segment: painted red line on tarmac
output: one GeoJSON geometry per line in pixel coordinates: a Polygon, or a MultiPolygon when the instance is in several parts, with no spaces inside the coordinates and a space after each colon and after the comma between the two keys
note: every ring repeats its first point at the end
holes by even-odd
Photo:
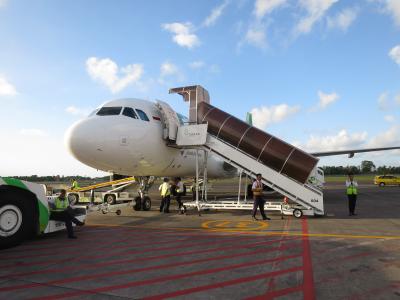
{"type": "Polygon", "coordinates": [[[279,260],[286,260],[301,257],[300,255],[293,255],[272,259],[266,259],[232,265],[217,268],[209,269],[187,273],[174,275],[155,278],[139,281],[135,281],[117,285],[114,285],[88,290],[75,291],[67,293],[44,296],[37,298],[32,299],[59,299],[79,296],[89,294],[108,292],[114,290],[119,290],[138,286],[142,286],[151,285],[156,283],[180,279],[183,278],[201,275],[212,274],[225,271],[241,268],[270,263],[279,260]]]}
{"type": "Polygon", "coordinates": [[[308,233],[308,225],[307,220],[308,219],[304,218],[301,220],[302,224],[302,230],[303,234],[302,238],[303,244],[303,294],[304,300],[314,300],[315,298],[313,272],[309,239],[307,235],[308,233]]]}
{"type": "MultiPolygon", "coordinates": [[[[56,269],[45,270],[39,271],[34,271],[34,274],[40,274],[52,272],[63,272],[67,270],[70,271],[90,269],[99,267],[103,267],[111,265],[137,262],[137,259],[124,259],[122,260],[118,260],[110,261],[105,263],[91,264],[84,264],[78,267],[64,268],[62,270],[56,269]]],[[[229,249],[235,249],[239,247],[235,243],[222,248],[213,248],[209,249],[192,251],[184,253],[177,253],[162,255],[162,257],[172,257],[178,255],[193,254],[209,252],[222,250],[229,249]],[[218,249],[220,250],[213,250],[218,249]]],[[[12,265],[8,267],[21,267],[53,264],[62,263],[71,261],[71,258],[65,258],[67,259],[55,260],[50,260],[37,262],[27,263],[23,263],[16,266],[12,265]]],[[[266,244],[274,243],[278,240],[272,239],[265,242],[259,242],[256,244],[261,244],[268,243],[266,244]]],[[[214,245],[215,241],[199,244],[199,246],[214,245]]],[[[0,276],[0,278],[9,277],[22,276],[18,275],[8,274],[0,276]]],[[[235,241],[242,242],[242,239],[250,239],[246,237],[240,237],[234,239],[235,241]]],[[[186,248],[180,245],[170,249],[170,250],[183,249],[186,248]]],[[[108,254],[106,254],[101,258],[105,258],[115,256],[112,252],[108,254]]],[[[141,260],[148,259],[148,258],[142,256],[141,260]]],[[[79,257],[73,262],[80,261],[79,257]]],[[[248,245],[244,245],[244,247],[248,247],[248,245]]],[[[149,252],[148,248],[145,252],[149,252]]],[[[32,275],[32,272],[27,273],[32,275]]],[[[27,275],[26,272],[22,274],[27,275]]],[[[138,251],[134,252],[138,254],[138,251]]]]}
{"type": "Polygon", "coordinates": [[[202,291],[218,288],[222,288],[226,286],[240,284],[244,283],[258,280],[266,278],[273,276],[277,276],[289,273],[297,272],[302,270],[302,267],[293,267],[293,268],[276,271],[272,272],[268,272],[248,277],[231,280],[208,285],[191,288],[174,292],[157,295],[149,297],[143,298],[143,300],[157,300],[169,298],[176,297],[202,291]]]}
{"type": "MultiPolygon", "coordinates": [[[[119,271],[103,272],[105,273],[78,276],[51,281],[38,283],[34,283],[11,286],[0,288],[0,292],[9,291],[46,286],[57,284],[62,284],[106,277],[108,278],[114,276],[143,272],[164,269],[172,268],[181,266],[190,265],[206,262],[217,260],[221,260],[248,256],[256,254],[260,254],[260,250],[255,250],[257,251],[227,255],[218,256],[195,260],[177,263],[166,264],[134,269],[119,271]]],[[[292,248],[293,246],[282,246],[275,248],[270,248],[262,252],[262,254],[270,252],[287,250],[292,248]]],[[[300,257],[300,254],[297,256],[300,257]]]]}
{"type": "Polygon", "coordinates": [[[302,285],[300,286],[287,288],[279,290],[267,292],[267,293],[262,295],[249,298],[246,299],[249,300],[260,300],[271,299],[293,293],[303,291],[303,287],[302,285]]]}
{"type": "MultiPolygon", "coordinates": [[[[137,263],[138,258],[132,258],[134,259],[129,259],[113,261],[104,263],[90,264],[85,264],[78,267],[68,267],[60,269],[51,269],[36,271],[14,274],[9,274],[1,277],[17,277],[31,275],[40,274],[59,273],[63,273],[67,271],[81,271],[83,270],[104,267],[112,265],[124,264],[133,263],[137,263]]],[[[141,256],[140,261],[149,260],[155,260],[173,257],[177,255],[187,255],[200,254],[221,251],[227,250],[246,249],[251,247],[271,244],[276,241],[267,241],[263,242],[252,243],[243,245],[233,245],[221,247],[212,248],[208,249],[183,252],[179,253],[166,254],[158,256],[142,257],[141,256]]],[[[298,237],[285,239],[288,241],[298,239],[298,237]]]]}

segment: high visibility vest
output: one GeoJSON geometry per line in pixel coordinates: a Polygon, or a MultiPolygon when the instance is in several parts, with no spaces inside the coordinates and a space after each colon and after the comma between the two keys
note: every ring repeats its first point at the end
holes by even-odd
{"type": "Polygon", "coordinates": [[[77,181],[75,179],[72,184],[72,185],[71,189],[78,189],[79,187],[79,185],[77,181]]]}
{"type": "Polygon", "coordinates": [[[58,211],[63,211],[68,208],[69,204],[69,202],[67,198],[61,199],[58,197],[55,200],[55,210],[58,211]]]}
{"type": "Polygon", "coordinates": [[[159,189],[161,190],[161,196],[166,197],[164,196],[169,196],[170,194],[170,187],[168,183],[164,182],[163,185],[162,183],[159,189]]]}
{"type": "Polygon", "coordinates": [[[348,188],[347,186],[347,195],[357,195],[357,187],[355,187],[355,186],[351,184],[351,186],[350,184],[348,188]]]}

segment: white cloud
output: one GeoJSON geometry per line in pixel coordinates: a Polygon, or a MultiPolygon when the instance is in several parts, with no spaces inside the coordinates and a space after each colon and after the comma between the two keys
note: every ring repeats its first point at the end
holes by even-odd
{"type": "MultiPolygon", "coordinates": [[[[392,60],[393,58],[393,61],[399,65],[400,65],[400,45],[398,45],[396,46],[390,50],[389,55],[392,60]]],[[[400,4],[400,1],[399,2],[400,4]]]]}
{"type": "Polygon", "coordinates": [[[189,62],[189,67],[193,69],[200,69],[204,67],[205,65],[204,61],[200,61],[200,60],[198,61],[194,61],[190,63],[189,62]]]}
{"type": "Polygon", "coordinates": [[[394,123],[396,120],[395,116],[391,115],[385,115],[384,118],[384,120],[390,123],[394,123]]]}
{"type": "Polygon", "coordinates": [[[311,135],[308,140],[305,144],[295,143],[299,147],[304,150],[309,152],[341,150],[353,149],[359,147],[366,142],[367,138],[367,132],[361,132],[357,133],[349,134],[347,130],[343,129],[334,135],[321,136],[311,135]]]}
{"type": "Polygon", "coordinates": [[[387,13],[391,14],[395,22],[399,27],[400,25],[400,1],[398,0],[387,0],[383,1],[386,3],[386,9],[387,13]]]}
{"type": "Polygon", "coordinates": [[[162,24],[162,28],[172,33],[173,33],[173,41],[179,45],[179,46],[186,47],[190,49],[201,44],[197,36],[193,32],[193,26],[190,22],[184,23],[180,23],[176,22],[174,23],[162,24]]]}
{"type": "Polygon", "coordinates": [[[378,101],[378,106],[380,110],[387,110],[389,107],[388,97],[388,93],[387,92],[383,92],[378,98],[377,103],[378,101]]]}
{"type": "Polygon", "coordinates": [[[395,97],[395,101],[397,105],[400,105],[400,94],[399,94],[395,97]]]}
{"type": "Polygon", "coordinates": [[[230,2],[229,0],[225,0],[223,3],[216,7],[212,10],[210,15],[204,20],[203,25],[204,26],[209,27],[215,24],[218,19],[222,14],[224,10],[229,3],[230,2]]]}
{"type": "Polygon", "coordinates": [[[332,5],[339,1],[337,0],[299,0],[302,7],[307,11],[307,15],[299,21],[295,28],[295,34],[305,34],[309,33],[312,29],[315,23],[321,20],[332,5]]]}
{"type": "Polygon", "coordinates": [[[300,106],[290,106],[286,104],[281,104],[279,105],[275,105],[268,107],[264,106],[260,108],[253,108],[251,111],[253,119],[253,125],[261,129],[264,129],[270,124],[279,122],[300,111],[300,106]]]}
{"type": "Polygon", "coordinates": [[[274,10],[286,4],[287,0],[256,0],[255,4],[254,5],[254,10],[253,12],[256,17],[260,19],[264,17],[266,15],[270,13],[274,10]]]}
{"type": "Polygon", "coordinates": [[[328,28],[332,29],[335,28],[339,29],[343,31],[346,31],[350,25],[354,22],[357,17],[358,13],[358,8],[347,8],[338,13],[334,18],[328,17],[327,22],[328,28]]]}
{"type": "Polygon", "coordinates": [[[15,87],[10,83],[9,83],[4,75],[0,74],[0,96],[13,96],[17,95],[17,92],[15,87]]]}
{"type": "Polygon", "coordinates": [[[338,100],[341,97],[336,93],[326,94],[321,91],[318,92],[319,101],[316,107],[312,108],[311,111],[315,111],[324,109],[338,100]]]}
{"type": "Polygon", "coordinates": [[[374,137],[367,143],[367,147],[373,147],[371,148],[378,147],[382,147],[399,146],[400,144],[400,125],[393,125],[393,126],[384,132],[374,137]]]}
{"type": "Polygon", "coordinates": [[[28,129],[21,129],[19,132],[20,134],[24,136],[35,137],[44,137],[48,135],[43,131],[44,130],[34,128],[30,128],[28,129]]]}
{"type": "Polygon", "coordinates": [[[101,59],[94,57],[89,57],[86,62],[86,68],[88,73],[93,80],[100,82],[109,88],[112,93],[116,93],[126,88],[126,87],[139,81],[143,73],[143,66],[140,64],[133,64],[125,66],[126,67],[119,68],[117,64],[109,58],[101,59]]]}
{"type": "Polygon", "coordinates": [[[88,115],[90,110],[89,109],[85,109],[79,108],[73,105],[68,107],[64,110],[68,113],[77,116],[86,116],[88,115]]]}
{"type": "Polygon", "coordinates": [[[251,26],[247,31],[245,37],[245,41],[249,44],[262,49],[265,49],[267,46],[266,34],[265,29],[264,27],[260,25],[258,26],[251,26]]]}
{"type": "Polygon", "coordinates": [[[184,75],[178,67],[174,64],[170,62],[166,61],[167,62],[162,63],[160,67],[160,74],[159,83],[164,84],[167,77],[172,78],[180,82],[184,80],[185,76],[184,75]]]}
{"type": "Polygon", "coordinates": [[[0,0],[0,8],[3,7],[5,7],[8,1],[9,0],[0,0]]]}

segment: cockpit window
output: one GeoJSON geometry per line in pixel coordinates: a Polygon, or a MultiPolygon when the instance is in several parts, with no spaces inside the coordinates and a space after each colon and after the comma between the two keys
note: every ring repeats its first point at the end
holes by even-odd
{"type": "Polygon", "coordinates": [[[122,109],[122,107],[102,107],[97,113],[97,115],[101,116],[118,115],[119,115],[122,109]]]}
{"type": "Polygon", "coordinates": [[[90,117],[96,115],[96,114],[99,110],[100,109],[96,109],[90,113],[89,116],[90,117]]]}
{"type": "Polygon", "coordinates": [[[127,107],[125,107],[122,114],[128,117],[135,118],[133,119],[138,119],[138,117],[133,108],[127,107]]]}
{"type": "Polygon", "coordinates": [[[148,121],[149,121],[149,119],[146,114],[146,113],[141,110],[137,109],[136,110],[141,120],[148,121]]]}

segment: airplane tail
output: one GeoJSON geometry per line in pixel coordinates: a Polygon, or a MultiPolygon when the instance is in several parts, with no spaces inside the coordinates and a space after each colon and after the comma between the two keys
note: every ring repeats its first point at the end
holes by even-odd
{"type": "Polygon", "coordinates": [[[253,126],[253,124],[252,113],[248,112],[247,111],[246,118],[246,123],[251,126],[253,126]]]}

